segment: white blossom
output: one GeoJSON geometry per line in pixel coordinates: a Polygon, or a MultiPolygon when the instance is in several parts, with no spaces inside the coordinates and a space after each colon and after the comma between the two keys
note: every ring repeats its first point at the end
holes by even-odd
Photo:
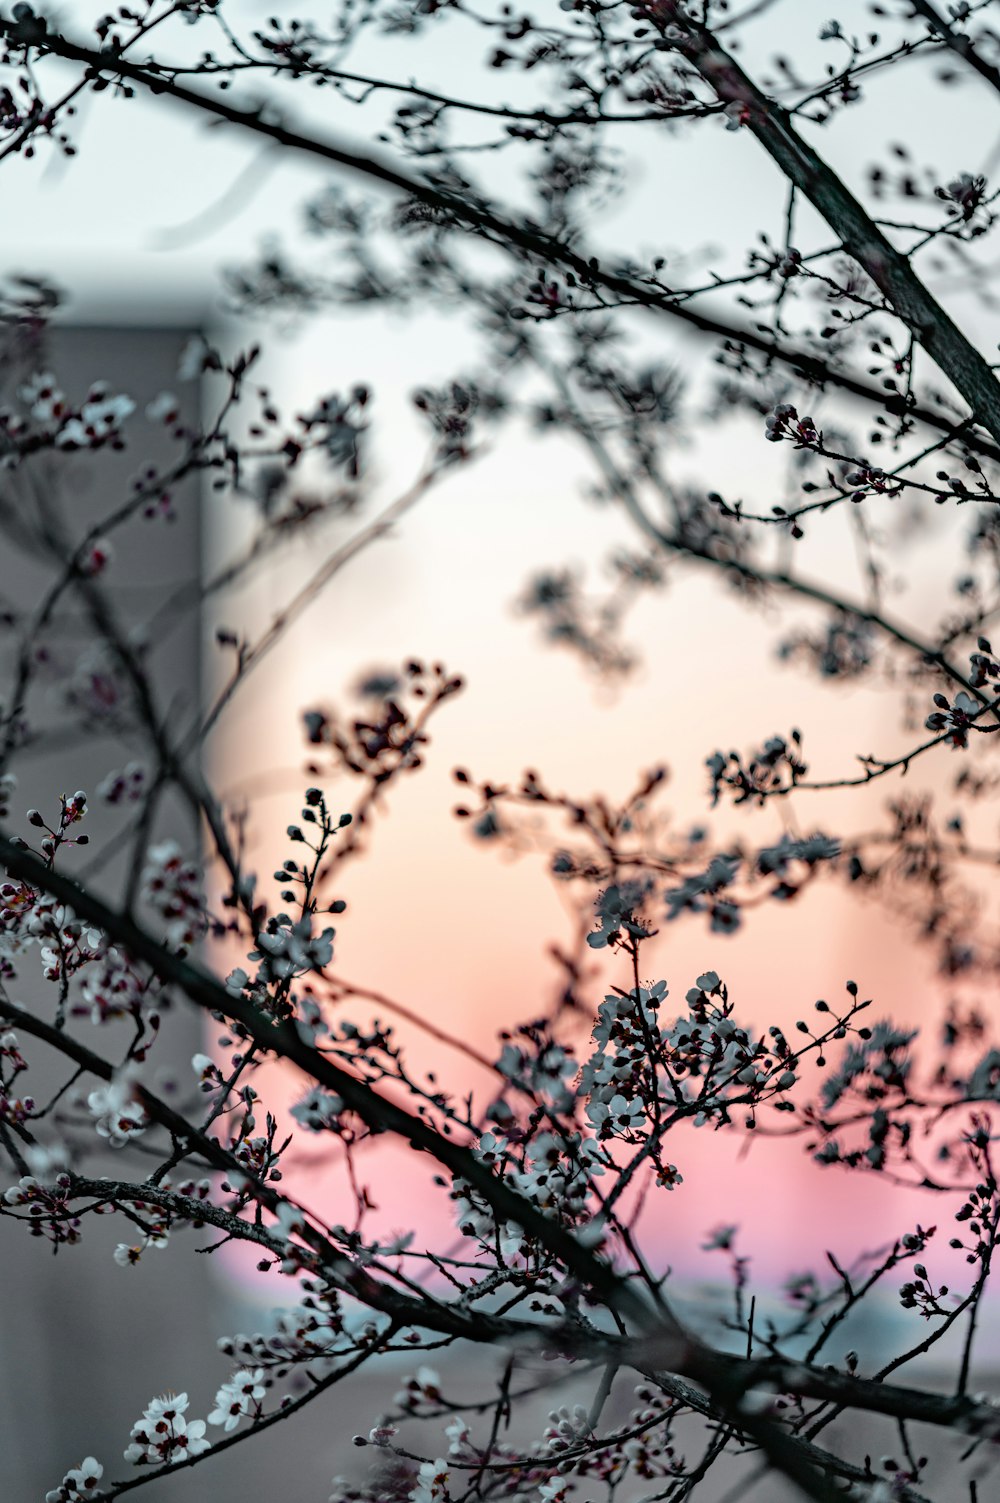
{"type": "Polygon", "coordinates": [[[210,1450],[210,1442],[205,1438],[206,1424],[204,1420],[187,1420],[188,1394],[169,1394],[151,1400],[142,1418],[131,1427],[132,1441],[123,1454],[125,1459],[136,1465],[152,1464],[157,1465],[176,1463],[210,1450]]]}
{"type": "Polygon", "coordinates": [[[93,1497],[99,1488],[104,1468],[93,1456],[87,1456],[78,1467],[70,1469],[65,1475],[60,1487],[48,1491],[45,1495],[45,1503],[81,1503],[93,1497]]]}
{"type": "Polygon", "coordinates": [[[315,1085],[305,1096],[292,1106],[291,1114],[299,1123],[310,1131],[315,1133],[337,1128],[344,1104],[340,1097],[315,1085]]]}
{"type": "Polygon", "coordinates": [[[244,1368],[237,1371],[217,1390],[214,1408],[208,1413],[208,1424],[223,1426],[227,1432],[236,1428],[242,1418],[259,1411],[259,1400],[265,1396],[264,1372],[262,1368],[248,1369],[244,1368]]]}
{"type": "Polygon", "coordinates": [[[135,1093],[136,1081],[134,1068],[127,1066],[115,1074],[111,1080],[87,1095],[87,1106],[94,1117],[97,1132],[108,1139],[112,1147],[121,1147],[144,1131],[148,1124],[144,1108],[135,1093]]]}
{"type": "Polygon", "coordinates": [[[162,391],[145,407],[145,415],[150,421],[170,423],[176,421],[179,415],[179,406],[178,399],[170,391],[162,391]]]}
{"type": "Polygon", "coordinates": [[[441,1503],[449,1498],[448,1484],[450,1476],[448,1462],[441,1458],[421,1463],[416,1484],[409,1493],[409,1503],[441,1503]]]}

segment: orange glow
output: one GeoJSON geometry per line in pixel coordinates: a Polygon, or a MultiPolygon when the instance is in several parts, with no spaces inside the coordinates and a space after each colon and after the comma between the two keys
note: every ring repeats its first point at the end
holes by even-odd
{"type": "MultiPolygon", "coordinates": [[[[546,1012],[561,980],[546,947],[571,942],[574,921],[540,860],[477,844],[450,812],[460,799],[450,773],[457,764],[502,783],[535,766],[552,787],[622,797],[645,768],[665,760],[673,773],[661,800],[681,828],[711,822],[713,830],[762,845],[791,827],[846,835],[874,824],[900,782],[778,802],[761,811],[708,809],[704,758],[718,748],[745,747],[799,725],[812,772],[820,776],[851,773],[856,753],[890,754],[904,746],[895,691],[824,686],[775,657],[775,644],[790,622],[816,622],[808,607],[750,606],[693,566],[671,565],[669,588],[643,600],[625,628],[643,656],[640,668],[616,688],[598,683],[566,654],[541,646],[535,625],[510,609],[538,563],[580,563],[599,583],[601,555],[614,543],[636,544],[617,511],[587,509],[577,494],[586,466],[563,440],[526,447],[511,491],[512,450],[452,476],[387,540],[379,541],[340,574],[237,699],[212,749],[219,786],[254,794],[251,865],[274,906],[273,865],[286,855],[284,833],[309,782],[323,782],[334,808],[349,808],[354,790],[306,773],[300,711],[324,702],[344,703],[360,669],[421,657],[464,675],[468,688],[436,716],[425,769],[394,787],[368,834],[369,855],[345,870],[331,895],[349,900],[337,926],[334,973],[384,994],[494,1058],[498,1031],[546,1012]]],[[[823,878],[794,904],[755,908],[735,938],[709,934],[704,918],[688,916],[662,930],[644,951],[647,980],[664,976],[679,1009],[696,975],[712,967],[727,981],[741,1023],[791,1029],[820,996],[840,1000],[849,977],[875,1002],[871,1017],[932,1024],[946,999],[931,956],[882,907],[860,904],[835,880],[823,878]]],[[[677,1191],[652,1197],[642,1225],[658,1260],[687,1275],[705,1267],[697,1252],[706,1232],[721,1222],[740,1222],[757,1273],[772,1280],[821,1260],[826,1249],[873,1249],[931,1215],[920,1195],[812,1163],[801,1142],[690,1130],[670,1153],[685,1178],[677,1191]]],[[[451,1207],[404,1151],[376,1142],[359,1156],[359,1170],[377,1205],[368,1228],[374,1236],[408,1226],[448,1243],[451,1207]]],[[[226,607],[225,621],[267,622],[293,581],[314,565],[327,539],[305,545],[226,607]]],[[[402,1023],[411,1071],[434,1070],[444,1088],[489,1099],[490,1084],[469,1060],[402,1023]]],[[[835,520],[802,544],[802,572],[852,585],[857,566],[849,535],[835,520]]],[[[353,1215],[340,1169],[311,1167],[289,1186],[335,1222],[353,1215]]],[[[911,592],[891,605],[897,615],[919,609],[938,543],[932,533],[916,551],[911,592]]],[[[628,985],[625,962],[587,951],[592,1002],[611,981],[628,985]]],[[[265,1076],[267,1101],[289,1106],[301,1083],[274,1070],[265,1076]]],[[[374,450],[386,487],[418,449],[374,450]]],[[[392,1014],[359,1001],[343,1004],[345,1015],[362,1022],[392,1014]]],[[[945,779],[949,754],[942,751],[918,776],[945,779]]]]}

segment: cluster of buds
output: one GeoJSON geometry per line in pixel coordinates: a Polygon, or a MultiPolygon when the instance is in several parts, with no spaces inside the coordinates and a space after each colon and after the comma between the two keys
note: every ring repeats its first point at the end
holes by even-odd
{"type": "Polygon", "coordinates": [[[886,473],[884,469],[862,461],[844,475],[845,485],[852,488],[851,501],[857,503],[862,502],[868,494],[873,494],[894,496],[900,494],[903,488],[902,482],[896,477],[886,473]]]}
{"type": "Polygon", "coordinates": [[[55,1246],[76,1244],[80,1239],[80,1220],[68,1209],[72,1181],[68,1173],[60,1172],[51,1184],[44,1184],[32,1175],[23,1176],[16,1185],[4,1192],[3,1201],[8,1206],[28,1209],[29,1229],[33,1236],[47,1238],[55,1246]]]}
{"type": "Polygon", "coordinates": [[[81,846],[89,844],[89,836],[84,833],[71,837],[67,832],[72,826],[81,822],[87,814],[87,794],[82,790],[77,790],[73,795],[61,797],[59,821],[55,827],[49,826],[40,811],[34,808],[27,810],[27,822],[34,828],[46,830],[46,834],[40,842],[40,851],[44,859],[51,861],[57,849],[62,845],[81,846]]]}
{"type": "Polygon", "coordinates": [[[790,441],[800,448],[817,448],[823,437],[810,416],[800,418],[794,405],[782,403],[775,406],[765,421],[765,436],[770,442],[790,441]]]}
{"type": "Polygon", "coordinates": [[[990,642],[984,637],[979,637],[977,644],[977,651],[970,654],[970,683],[973,688],[982,688],[990,679],[1000,679],[1000,664],[995,660],[990,642]]]}

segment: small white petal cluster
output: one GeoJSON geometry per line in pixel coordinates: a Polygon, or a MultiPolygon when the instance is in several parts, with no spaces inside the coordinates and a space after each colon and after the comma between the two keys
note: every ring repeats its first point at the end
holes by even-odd
{"type": "Polygon", "coordinates": [[[215,1406],[208,1414],[208,1422],[213,1425],[221,1425],[227,1432],[236,1428],[243,1417],[259,1414],[261,1401],[266,1391],[263,1368],[243,1368],[234,1373],[230,1379],[218,1389],[215,1399],[215,1406]]]}
{"type": "Polygon", "coordinates": [[[185,1416],[189,1401],[186,1392],[177,1395],[169,1394],[151,1400],[143,1416],[131,1428],[132,1441],[124,1452],[124,1459],[136,1465],[154,1465],[173,1464],[210,1450],[210,1442],[205,1438],[206,1424],[204,1420],[187,1420],[185,1416]]]}
{"type": "Polygon", "coordinates": [[[652,988],[640,987],[637,1005],[634,991],[627,996],[608,994],[600,1005],[592,1036],[597,1048],[584,1064],[581,1074],[581,1092],[587,1100],[586,1113],[593,1127],[604,1136],[613,1135],[626,1103],[624,1088],[632,1081],[638,1068],[648,1056],[650,1042],[659,1043],[663,1037],[658,1020],[660,1007],[667,994],[666,982],[659,981],[652,988]]]}
{"type": "Polygon", "coordinates": [[[39,892],[27,883],[7,880],[0,884],[0,933],[4,941],[3,949],[6,954],[22,953],[37,943],[41,948],[41,959],[46,979],[55,980],[73,974],[101,954],[106,942],[100,931],[84,926],[77,918],[72,909],[39,892]]]}
{"type": "Polygon", "coordinates": [[[72,425],[67,425],[60,436],[60,443],[88,444],[106,438],[117,432],[123,423],[135,410],[135,402],[125,394],[111,395],[104,388],[99,392],[95,390],[81,409],[78,429],[74,428],[72,437],[67,439],[67,430],[72,425]]]}
{"type": "Polygon", "coordinates": [[[88,966],[81,979],[81,998],[94,1024],[101,1024],[110,1020],[127,1016],[138,1017],[143,1014],[154,1027],[159,1019],[156,1007],[160,992],[159,986],[138,972],[130,956],[112,947],[99,956],[88,966]]]}
{"type": "Polygon", "coordinates": [[[524,1234],[520,1226],[513,1222],[506,1222],[497,1228],[492,1207],[466,1182],[456,1179],[452,1195],[456,1203],[456,1224],[463,1235],[473,1238],[491,1249],[498,1247],[501,1258],[506,1264],[518,1256],[524,1244],[524,1234]]]}
{"type": "Polygon", "coordinates": [[[947,741],[952,750],[968,748],[969,728],[983,713],[983,704],[963,690],[950,702],[944,694],[938,692],[932,697],[937,708],[925,720],[925,727],[935,733],[947,733],[947,741]]]}
{"type": "Polygon", "coordinates": [[[135,409],[135,402],[125,394],[112,394],[106,382],[99,382],[92,386],[78,413],[71,412],[65,397],[49,374],[36,377],[20,390],[21,397],[29,404],[33,418],[44,423],[60,422],[53,441],[58,448],[67,449],[97,448],[118,436],[122,425],[135,409]]]}
{"type": "Polygon", "coordinates": [[[304,1127],[311,1132],[336,1131],[340,1124],[341,1115],[344,1109],[344,1102],[339,1096],[316,1085],[291,1108],[291,1115],[304,1127]]]}
{"type": "Polygon", "coordinates": [[[652,932],[642,919],[641,914],[652,888],[651,880],[639,881],[634,879],[611,885],[599,894],[595,906],[599,928],[586,936],[590,948],[602,948],[617,941],[624,933],[635,939],[645,938],[652,932]]]}
{"type": "Polygon", "coordinates": [[[134,1068],[125,1067],[114,1075],[111,1081],[88,1094],[87,1105],[94,1118],[98,1134],[108,1139],[112,1147],[120,1147],[141,1134],[148,1124],[145,1112],[135,1092],[136,1080],[134,1068]]]}
{"type": "Polygon", "coordinates": [[[80,1503],[93,1497],[98,1490],[103,1473],[103,1467],[93,1456],[87,1456],[79,1467],[73,1468],[66,1473],[60,1486],[47,1492],[45,1496],[45,1503],[80,1503]]]}
{"type": "Polygon", "coordinates": [[[258,936],[258,948],[250,953],[249,959],[261,961],[257,982],[281,981],[316,970],[320,970],[332,960],[334,929],[327,927],[318,936],[312,933],[311,922],[308,917],[293,922],[287,914],[281,913],[268,922],[267,929],[258,936]]]}
{"type": "MultiPolygon", "coordinates": [[[[540,1132],[517,1151],[501,1133],[483,1133],[474,1154],[484,1165],[494,1170],[541,1212],[577,1224],[585,1222],[592,1226],[590,1200],[594,1179],[605,1172],[602,1151],[596,1139],[580,1132],[540,1132]]],[[[493,1210],[484,1196],[466,1182],[456,1178],[452,1192],[459,1230],[493,1251],[498,1247],[505,1263],[522,1253],[527,1236],[516,1222],[504,1222],[498,1229],[493,1210]]]]}
{"type": "Polygon", "coordinates": [[[418,1368],[415,1375],[404,1380],[403,1386],[394,1396],[394,1404],[413,1414],[427,1408],[436,1408],[440,1405],[442,1398],[439,1373],[434,1369],[426,1365],[418,1368]]]}
{"type": "Polygon", "coordinates": [[[516,1189],[540,1209],[575,1218],[587,1214],[586,1202],[590,1192],[592,1180],[605,1172],[599,1145],[594,1138],[578,1133],[540,1133],[526,1146],[523,1167],[514,1173],[513,1180],[516,1189]]]}
{"type": "Polygon", "coordinates": [[[716,932],[730,932],[739,925],[739,915],[735,905],[725,900],[720,900],[718,895],[731,885],[737,878],[740,866],[739,858],[720,855],[713,858],[704,872],[691,875],[678,886],[664,892],[668,921],[673,920],[686,911],[700,912],[709,907],[711,929],[716,932]]]}
{"type": "Polygon", "coordinates": [[[177,422],[179,417],[179,406],[178,399],[170,391],[162,391],[145,407],[145,417],[152,422],[159,422],[171,425],[177,422]]]}
{"type": "Polygon", "coordinates": [[[42,372],[35,375],[19,388],[18,395],[28,407],[33,418],[38,422],[47,424],[59,420],[65,416],[68,410],[68,403],[52,372],[42,372]]]}
{"type": "Polygon", "coordinates": [[[202,1090],[208,1092],[218,1089],[222,1084],[222,1076],[219,1068],[209,1055],[197,1052],[192,1058],[192,1068],[198,1078],[202,1090]]]}
{"type": "Polygon", "coordinates": [[[185,345],[179,358],[177,370],[177,379],[182,382],[194,381],[207,370],[220,368],[219,356],[209,345],[201,334],[193,336],[185,345]]]}
{"type": "Polygon", "coordinates": [[[46,1144],[40,1143],[25,1145],[22,1149],[23,1156],[32,1175],[43,1183],[50,1183],[69,1165],[69,1151],[64,1143],[57,1141],[53,1141],[46,1144]]]}
{"type": "Polygon", "coordinates": [[[421,1463],[416,1484],[409,1493],[409,1503],[439,1503],[449,1497],[448,1488],[450,1473],[448,1462],[443,1458],[421,1463]]]}
{"type": "Polygon", "coordinates": [[[449,1441],[449,1455],[454,1458],[468,1459],[475,1453],[471,1440],[471,1430],[465,1419],[460,1416],[456,1416],[445,1426],[445,1433],[449,1441]]]}
{"type": "MultiPolygon", "coordinates": [[[[663,981],[624,995],[610,994],[600,1006],[592,1037],[597,1047],[581,1068],[580,1087],[587,1118],[601,1141],[618,1137],[633,1142],[644,1137],[653,1086],[649,1063],[654,1062],[656,1090],[671,1109],[688,1102],[696,1126],[725,1116],[727,1102],[751,1093],[788,1091],[796,1082],[795,1072],[787,1066],[788,1046],[779,1029],[772,1029],[769,1045],[733,1020],[722,983],[715,971],[704,973],[685,996],[690,1012],[677,1016],[669,1026],[661,1026],[658,1013],[667,990],[663,981]]],[[[660,1182],[670,1188],[682,1181],[674,1166],[665,1166],[660,1182]]]]}
{"type": "Polygon", "coordinates": [[[636,1099],[630,1100],[620,1093],[615,1093],[608,1101],[592,1100],[587,1104],[586,1113],[595,1130],[611,1136],[631,1138],[641,1130],[645,1115],[645,1108],[642,1102],[636,1099]]]}
{"type": "Polygon", "coordinates": [[[141,1241],[133,1244],[127,1243],[118,1243],[113,1254],[114,1261],[121,1267],[134,1267],[140,1261],[143,1254],[150,1247],[161,1250],[169,1246],[169,1233],[165,1223],[159,1222],[147,1229],[141,1241]]]}
{"type": "Polygon", "coordinates": [[[899,1494],[888,1479],[880,1479],[870,1487],[855,1486],[847,1496],[852,1499],[852,1503],[897,1503],[899,1494]]]}
{"type": "Polygon", "coordinates": [[[123,803],[136,803],[146,795],[148,784],[148,771],[142,763],[130,760],[123,769],[110,771],[97,787],[97,795],[107,803],[114,806],[123,803]]]}
{"type": "Polygon", "coordinates": [[[168,840],[150,848],[142,875],[142,896],[168,923],[166,942],[173,948],[188,949],[205,930],[204,903],[200,872],[194,864],[185,860],[176,841],[168,840]]]}
{"type": "Polygon", "coordinates": [[[527,1087],[555,1112],[561,1114],[571,1109],[574,1095],[568,1081],[577,1073],[578,1065],[569,1049],[552,1040],[542,1039],[534,1046],[509,1042],[504,1045],[497,1063],[497,1069],[509,1079],[527,1087]]]}

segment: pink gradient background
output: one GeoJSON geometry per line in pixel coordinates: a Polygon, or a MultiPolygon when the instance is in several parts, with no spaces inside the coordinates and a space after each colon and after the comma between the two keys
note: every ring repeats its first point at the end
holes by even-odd
{"type": "MultiPolygon", "coordinates": [[[[498,1031],[544,1013],[561,979],[546,947],[571,942],[574,924],[540,857],[511,857],[473,840],[451,811],[460,798],[453,766],[505,783],[532,765],[555,789],[622,797],[645,768],[665,760],[673,773],[662,802],[682,829],[705,822],[752,845],[766,844],[788,827],[847,835],[879,823],[885,800],[954,773],[945,751],[900,781],[829,795],[807,793],[757,812],[708,808],[704,758],[717,748],[749,747],[798,725],[815,776],[850,774],[856,753],[896,754],[912,742],[900,725],[900,690],[819,685],[803,668],[778,662],[774,647],[791,623],[820,625],[818,611],[774,600],[748,608],[721,582],[692,566],[671,564],[669,588],[645,599],[626,624],[626,638],[642,650],[642,666],[614,690],[597,682],[568,654],[540,645],[537,626],[511,610],[529,572],[541,564],[578,563],[599,587],[603,554],[614,543],[638,544],[618,512],[581,501],[586,459],[563,439],[515,439],[434,491],[388,540],[379,541],[339,576],[237,698],[212,753],[221,786],[254,794],[252,863],[274,903],[270,871],[287,854],[284,828],[297,815],[307,778],[299,712],[324,701],[347,707],[359,669],[420,657],[464,674],[468,688],[436,716],[425,769],[395,786],[370,831],[368,857],[344,870],[335,892],[350,904],[338,926],[334,973],[387,995],[495,1058],[498,1031]]],[[[677,1134],[671,1154],[685,1178],[678,1191],[651,1197],[642,1225],[649,1253],[685,1277],[706,1276],[699,1246],[712,1226],[737,1221],[756,1276],[770,1283],[822,1261],[827,1248],[847,1258],[949,1214],[943,1201],[812,1163],[800,1142],[703,1131],[677,1134]]],[[[765,904],[732,939],[709,934],[703,917],[667,924],[644,952],[647,978],[665,977],[678,1010],[695,976],[712,967],[724,977],[745,1026],[791,1028],[821,996],[839,1004],[849,977],[875,1002],[870,1017],[934,1024],[949,994],[934,973],[935,959],[878,904],[857,902],[839,883],[823,880],[791,905],[765,904]]],[[[454,1219],[442,1191],[428,1191],[432,1167],[377,1142],[358,1161],[374,1196],[371,1233],[410,1227],[447,1245],[454,1219]]],[[[345,532],[303,543],[225,609],[222,620],[260,630],[291,588],[345,532]]],[[[390,393],[373,434],[374,467],[384,501],[422,452],[404,405],[390,393]],[[378,443],[382,422],[393,434],[392,445],[378,443]]],[[[802,572],[862,595],[852,540],[836,516],[814,527],[798,553],[802,572]]],[[[446,1089],[493,1091],[468,1060],[401,1023],[411,1068],[436,1071],[446,1089]]],[[[889,609],[916,622],[932,593],[946,522],[913,547],[908,590],[889,585],[889,609]]],[[[317,1163],[292,1186],[333,1221],[352,1218],[341,1169],[322,1173],[317,1163]]],[[[753,454],[755,501],[773,497],[775,455],[753,428],[738,429],[730,454],[753,454]]],[[[590,999],[599,1000],[608,981],[628,985],[624,962],[591,953],[590,999]]],[[[267,1080],[270,1103],[294,1101],[303,1083],[279,1074],[267,1080]]],[[[359,1022],[392,1014],[359,1001],[343,1004],[343,1014],[359,1022]]],[[[334,807],[349,807],[354,789],[337,781],[325,785],[334,807]]],[[[306,358],[280,374],[306,386],[315,375],[306,358]]],[[[695,474],[701,455],[688,450],[680,468],[695,474]]],[[[420,349],[419,330],[409,327],[405,347],[420,349]]]]}
{"type": "MultiPolygon", "coordinates": [[[[545,949],[570,937],[573,926],[539,860],[510,860],[472,842],[450,812],[457,800],[452,767],[506,782],[533,765],[553,787],[622,797],[645,767],[666,760],[673,776],[663,801],[683,828],[708,818],[704,758],[715,749],[747,748],[798,724],[814,775],[843,776],[859,752],[893,756],[913,743],[899,721],[904,689],[821,685],[800,668],[777,663],[774,645],[792,624],[820,624],[816,609],[776,599],[751,610],[695,565],[671,564],[669,588],[643,601],[625,630],[644,655],[641,668],[614,692],[596,683],[566,654],[540,646],[536,626],[510,609],[535,567],[572,563],[600,587],[603,557],[614,545],[638,546],[618,512],[580,499],[594,478],[583,453],[564,438],[533,440],[514,434],[428,496],[399,529],[344,570],[242,692],[212,749],[220,785],[254,798],[254,860],[266,884],[305,785],[300,710],[345,696],[362,668],[436,657],[467,678],[468,690],[437,717],[425,771],[392,791],[372,835],[370,857],[344,872],[335,971],[398,1000],[490,1054],[498,1031],[546,1010],[559,979],[545,949]]],[[[711,967],[724,976],[746,1025],[790,1027],[819,998],[839,999],[849,977],[875,1002],[870,1016],[933,1026],[951,993],[935,974],[934,957],[884,910],[824,881],[792,906],[758,909],[736,938],[713,937],[699,918],[666,927],[645,954],[650,975],[662,974],[679,1003],[696,975],[711,967]]],[[[811,1164],[798,1143],[696,1133],[676,1151],[685,1184],[648,1213],[645,1232],[658,1257],[693,1276],[705,1230],[722,1221],[740,1221],[759,1276],[773,1279],[821,1259],[826,1247],[848,1254],[947,1215],[943,1202],[811,1164]]],[[[407,393],[477,368],[482,347],[463,322],[438,310],[366,311],[299,323],[285,344],[264,329],[227,328],[230,343],[264,335],[270,352],[265,377],[287,410],[314,405],[317,393],[368,381],[376,393],[371,464],[382,505],[409,483],[427,453],[407,393]]],[[[609,204],[594,229],[603,244],[645,255],[696,242],[718,273],[739,270],[756,227],[783,234],[784,188],[751,139],[721,130],[698,131],[694,147],[637,135],[627,145],[631,192],[609,204]]],[[[823,152],[853,182],[879,149],[872,118],[940,172],[975,169],[988,100],[972,84],[928,101],[904,67],[879,73],[866,108],[841,114],[822,135],[823,152]]],[[[957,567],[955,519],[890,502],[868,516],[890,562],[886,608],[916,626],[935,615],[957,567]]],[[[790,499],[779,456],[754,422],[734,421],[668,441],[667,468],[674,481],[695,480],[759,510],[790,499]]],[[[764,845],[790,822],[847,836],[879,822],[886,799],[948,780],[957,763],[940,752],[900,779],[833,795],[805,795],[758,813],[716,811],[712,828],[764,845]]],[[[365,1158],[380,1207],[372,1227],[450,1225],[450,1206],[427,1195],[428,1175],[379,1144],[365,1158]]],[[[328,543],[303,538],[224,610],[219,620],[256,636],[328,543]]],[[[865,598],[851,519],[838,513],[812,521],[794,556],[803,573],[865,598]]],[[[199,266],[244,259],[275,200],[253,199],[234,222],[159,261],[179,285],[199,266]]],[[[668,322],[627,324],[637,356],[679,364],[691,381],[693,406],[706,394],[707,349],[668,322]]],[[[412,1065],[436,1069],[453,1090],[473,1084],[470,1064],[404,1027],[412,1065]]],[[[783,8],[783,45],[825,66],[814,7],[783,8]]],[[[209,522],[209,552],[223,560],[251,525],[238,503],[209,522]]],[[[290,207],[326,180],[307,163],[294,162],[282,190],[290,207]]],[[[199,144],[214,172],[247,162],[223,137],[199,144]]],[[[948,285],[949,306],[988,343],[982,309],[948,285]]],[[[864,432],[861,413],[816,399],[818,420],[864,432]]],[[[828,241],[814,215],[800,210],[795,234],[801,247],[828,241]]],[[[348,1213],[340,1187],[308,1183],[333,1218],[348,1213]]],[[[185,160],[190,128],[170,117],[175,162],[185,160]]],[[[206,678],[218,681],[226,666],[209,645],[206,678]]],[[[862,4],[845,8],[844,25],[868,26],[862,4]]],[[[271,1089],[292,1100],[300,1083],[282,1078],[271,1089]]],[[[453,77],[457,59],[445,51],[434,65],[453,77]]],[[[513,184],[496,157],[497,191],[513,184]]]]}

